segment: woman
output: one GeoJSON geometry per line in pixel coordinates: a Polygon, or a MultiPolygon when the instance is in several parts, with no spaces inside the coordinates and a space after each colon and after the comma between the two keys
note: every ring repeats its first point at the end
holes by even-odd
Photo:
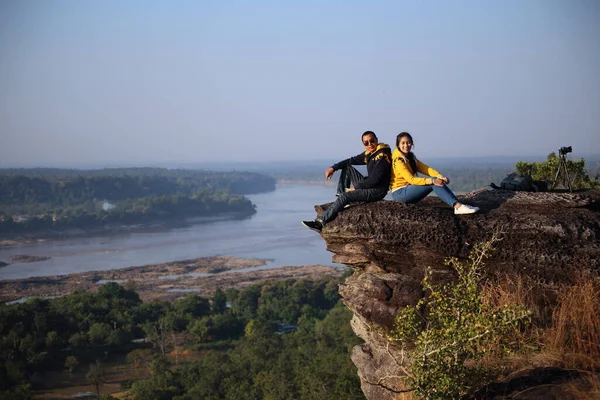
{"type": "Polygon", "coordinates": [[[454,208],[454,214],[471,214],[477,212],[479,208],[460,203],[456,197],[446,185],[450,182],[449,179],[420,161],[416,159],[415,155],[411,151],[414,145],[412,136],[406,132],[402,132],[397,136],[395,148],[392,155],[392,176],[391,180],[392,198],[394,200],[410,204],[420,201],[432,191],[443,201],[454,208]],[[417,172],[428,176],[423,178],[416,176],[417,172]]]}

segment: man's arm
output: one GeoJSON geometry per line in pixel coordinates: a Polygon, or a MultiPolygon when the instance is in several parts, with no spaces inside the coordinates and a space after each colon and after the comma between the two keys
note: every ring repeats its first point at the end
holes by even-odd
{"type": "Polygon", "coordinates": [[[375,158],[373,167],[370,174],[365,179],[360,182],[355,184],[355,189],[367,189],[375,187],[379,184],[382,178],[387,174],[388,178],[390,176],[391,164],[391,159],[390,154],[384,153],[386,152],[382,152],[375,157],[375,158]]]}
{"type": "Polygon", "coordinates": [[[335,171],[351,165],[364,165],[366,164],[365,159],[365,154],[364,152],[357,155],[344,160],[337,163],[331,166],[331,167],[335,171]]]}

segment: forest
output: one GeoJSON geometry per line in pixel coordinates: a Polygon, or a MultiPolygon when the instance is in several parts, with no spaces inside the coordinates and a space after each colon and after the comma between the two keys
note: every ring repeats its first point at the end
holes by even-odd
{"type": "Polygon", "coordinates": [[[20,233],[51,229],[59,230],[73,227],[90,228],[111,223],[128,224],[149,222],[160,219],[211,216],[232,212],[249,215],[255,212],[254,205],[242,195],[274,190],[275,179],[258,173],[173,170],[153,168],[137,168],[133,169],[112,169],[83,171],[51,169],[20,169],[0,170],[0,233],[20,233]]]}
{"type": "Polygon", "coordinates": [[[274,281],[241,289],[216,290],[210,300],[191,293],[172,303],[160,301],[142,302],[133,287],[127,288],[114,283],[105,283],[95,293],[79,292],[57,299],[32,298],[21,304],[0,305],[0,399],[30,400],[36,389],[36,378],[48,371],[85,372],[88,383],[96,388],[97,397],[111,399],[102,389],[107,380],[106,363],[119,359],[131,368],[147,370],[144,379],[121,381],[121,390],[140,400],[179,399],[363,399],[359,381],[349,356],[351,348],[360,342],[349,326],[351,314],[340,302],[338,287],[343,278],[328,277],[316,280],[290,280],[274,281]],[[192,350],[201,356],[190,362],[178,364],[172,356],[174,351],[192,350]]]}

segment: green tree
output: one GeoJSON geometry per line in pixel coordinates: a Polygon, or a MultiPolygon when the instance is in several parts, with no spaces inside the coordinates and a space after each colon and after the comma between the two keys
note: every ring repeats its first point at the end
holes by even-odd
{"type": "Polygon", "coordinates": [[[211,312],[214,314],[219,314],[225,312],[227,309],[227,297],[223,291],[218,287],[217,288],[212,298],[212,303],[211,312]]]}
{"type": "Polygon", "coordinates": [[[194,335],[198,342],[206,342],[209,338],[210,330],[212,326],[212,321],[210,317],[205,317],[200,319],[197,319],[191,322],[189,326],[188,331],[194,335]]]}
{"type": "Polygon", "coordinates": [[[103,323],[94,323],[90,328],[88,332],[89,339],[91,344],[95,346],[98,346],[106,344],[111,333],[111,328],[109,324],[103,323]]]}
{"type": "MultiPolygon", "coordinates": [[[[527,162],[519,161],[516,165],[516,171],[521,175],[530,175],[535,180],[554,182],[559,165],[560,159],[554,152],[549,154],[545,162],[527,162]]],[[[572,180],[571,184],[573,188],[589,188],[600,187],[600,182],[589,177],[585,164],[585,160],[581,158],[578,160],[566,160],[568,174],[572,180]]]]}
{"type": "Polygon", "coordinates": [[[94,386],[95,390],[96,390],[97,398],[100,399],[100,388],[106,381],[106,373],[104,369],[101,365],[99,361],[96,361],[96,363],[90,365],[88,372],[86,375],[86,379],[90,384],[94,386]]]}
{"type": "Polygon", "coordinates": [[[162,356],[166,355],[168,347],[172,341],[172,337],[173,329],[168,318],[164,317],[160,317],[158,321],[152,322],[147,322],[143,327],[144,331],[146,335],[146,339],[154,345],[154,347],[158,348],[162,356]]]}
{"type": "Polygon", "coordinates": [[[128,353],[126,357],[127,361],[136,369],[141,365],[149,361],[152,357],[152,351],[149,349],[137,349],[128,353]]]}
{"type": "Polygon", "coordinates": [[[76,356],[70,355],[71,356],[67,356],[65,360],[65,368],[70,374],[79,364],[79,362],[76,356]]]}

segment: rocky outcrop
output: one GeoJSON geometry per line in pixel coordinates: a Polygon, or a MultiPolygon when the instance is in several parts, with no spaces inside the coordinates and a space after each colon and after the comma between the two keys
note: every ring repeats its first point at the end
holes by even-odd
{"type": "MultiPolygon", "coordinates": [[[[443,265],[447,257],[466,258],[474,244],[490,238],[493,232],[501,232],[502,239],[486,265],[488,270],[523,275],[550,283],[568,280],[576,268],[582,267],[600,271],[600,190],[571,193],[537,193],[479,190],[461,197],[461,201],[481,207],[479,214],[455,216],[450,208],[433,196],[413,206],[390,201],[383,201],[352,206],[341,213],[323,229],[322,235],[335,262],[346,264],[356,270],[341,286],[340,291],[344,302],[353,313],[352,326],[355,332],[365,343],[353,348],[352,359],[358,369],[363,391],[369,400],[393,399],[398,397],[401,378],[404,374],[398,360],[402,356],[385,338],[384,333],[392,326],[396,315],[404,306],[416,304],[422,296],[421,282],[426,266],[432,267],[434,281],[446,281],[454,278],[454,272],[443,265]]],[[[328,205],[314,206],[319,216],[328,205]]]]}

